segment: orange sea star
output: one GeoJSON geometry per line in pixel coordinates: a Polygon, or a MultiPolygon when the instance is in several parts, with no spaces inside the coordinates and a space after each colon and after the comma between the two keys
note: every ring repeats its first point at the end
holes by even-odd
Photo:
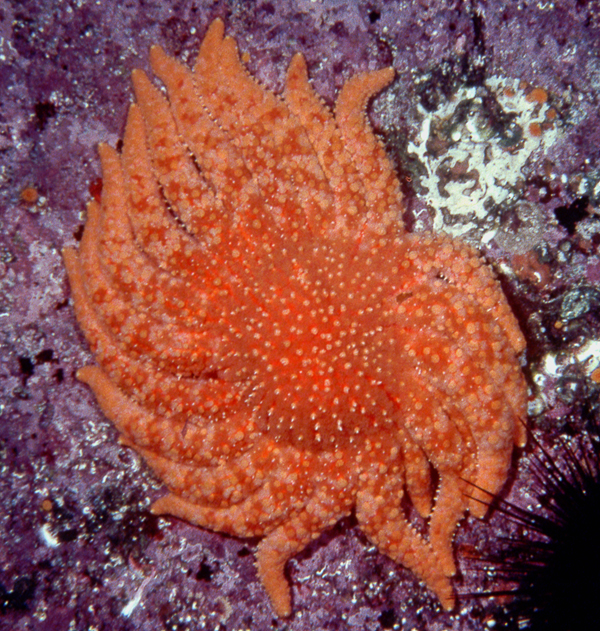
{"type": "Polygon", "coordinates": [[[104,144],[100,146],[104,183],[101,205],[91,201],[80,251],[64,250],[76,315],[99,365],[82,368],[77,375],[92,388],[102,409],[122,434],[123,442],[138,451],[171,491],[152,505],[154,513],[174,515],[204,527],[244,537],[263,536],[256,553],[258,572],[278,616],[291,614],[290,590],[283,573],[286,561],[323,530],[354,510],[360,527],[379,550],[413,571],[449,609],[454,605],[452,536],[467,508],[480,517],[486,508],[472,499],[474,484],[495,494],[506,480],[514,444],[523,445],[526,389],[518,358],[525,343],[498,283],[473,250],[462,243],[440,236],[407,234],[401,227],[402,204],[398,181],[381,145],[370,129],[364,110],[368,99],[393,80],[392,68],[354,76],[341,90],[333,114],[310,88],[303,56],[296,54],[289,67],[283,99],[256,84],[240,63],[234,39],[223,37],[223,22],[215,20],[205,35],[193,73],[153,47],[151,65],[168,90],[168,101],[140,70],[133,73],[137,104],[130,107],[121,156],[104,144]],[[400,505],[404,494],[429,524],[427,537],[416,533],[400,505]],[[434,489],[431,466],[437,471],[438,489],[434,489]]]}

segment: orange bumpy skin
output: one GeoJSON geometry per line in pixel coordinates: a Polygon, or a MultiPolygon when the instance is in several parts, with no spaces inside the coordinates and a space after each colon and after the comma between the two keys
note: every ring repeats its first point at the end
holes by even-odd
{"type": "Polygon", "coordinates": [[[290,65],[282,98],[259,86],[241,65],[234,40],[225,36],[221,20],[211,24],[192,72],[155,47],[151,52],[152,68],[168,89],[168,101],[140,70],[132,74],[137,103],[130,108],[121,155],[106,145],[100,146],[104,183],[101,205],[91,201],[81,247],[64,252],[77,317],[99,365],[82,367],[77,376],[92,388],[104,413],[169,488],[170,493],[153,504],[154,513],[174,515],[203,527],[243,537],[263,536],[256,553],[258,573],[279,617],[291,614],[290,588],[284,577],[284,563],[326,528],[354,510],[361,528],[380,551],[414,572],[449,610],[454,606],[452,538],[466,509],[480,517],[486,507],[473,499],[474,484],[495,494],[505,482],[514,446],[525,443],[526,386],[518,360],[525,342],[497,281],[470,247],[444,236],[406,234],[401,225],[402,199],[394,169],[365,117],[366,101],[393,80],[392,68],[354,76],[341,90],[333,114],[309,86],[304,58],[296,54],[290,65]],[[429,524],[428,536],[419,535],[407,521],[401,503],[404,493],[429,524]],[[431,466],[439,479],[437,491],[432,484],[431,466]]]}

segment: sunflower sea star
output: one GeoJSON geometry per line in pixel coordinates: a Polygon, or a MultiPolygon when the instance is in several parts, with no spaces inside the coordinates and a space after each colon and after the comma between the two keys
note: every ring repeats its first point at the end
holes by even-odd
{"type": "Polygon", "coordinates": [[[458,522],[468,509],[478,517],[485,511],[472,484],[496,493],[506,480],[514,444],[523,446],[526,388],[518,359],[525,340],[496,280],[474,251],[461,242],[441,236],[407,234],[401,227],[402,198],[393,168],[365,115],[366,102],[394,78],[392,68],[355,76],[342,87],[333,114],[309,86],[304,58],[298,53],[291,61],[282,98],[259,86],[241,65],[233,38],[224,38],[223,22],[216,19],[208,30],[192,72],[155,47],[151,51],[152,68],[168,89],[168,101],[141,70],[132,73],[137,103],[130,107],[121,155],[106,145],[100,146],[104,183],[101,203],[90,202],[81,248],[64,250],[76,315],[99,365],[82,367],[77,377],[92,388],[104,413],[171,491],[151,508],[210,529],[244,537],[263,536],[256,553],[258,573],[278,616],[291,614],[291,591],[284,577],[284,563],[328,527],[354,510],[360,527],[378,549],[414,572],[449,610],[454,606],[452,540],[458,522]],[[428,525],[427,537],[416,533],[400,504],[405,493],[428,525]]]}

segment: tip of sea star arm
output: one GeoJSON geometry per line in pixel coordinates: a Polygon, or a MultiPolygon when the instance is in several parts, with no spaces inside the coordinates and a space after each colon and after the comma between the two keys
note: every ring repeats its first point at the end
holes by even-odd
{"type": "Polygon", "coordinates": [[[156,515],[171,515],[186,519],[188,516],[190,504],[172,493],[166,495],[153,502],[151,508],[151,512],[156,515]]]}
{"type": "MultiPolygon", "coordinates": [[[[211,28],[202,43],[193,72],[198,93],[214,119],[218,120],[222,128],[235,136],[241,129],[245,135],[254,138],[253,146],[260,139],[256,137],[257,131],[251,128],[255,121],[279,103],[272,93],[265,89],[250,75],[240,59],[236,42],[232,37],[222,37],[222,30],[215,34],[211,28]]],[[[259,133],[266,133],[265,129],[259,133]]]]}
{"type": "Polygon", "coordinates": [[[96,265],[99,258],[98,253],[100,243],[108,249],[104,251],[103,259],[113,265],[125,254],[124,244],[131,239],[128,221],[129,204],[120,157],[113,148],[105,144],[101,144],[98,149],[101,161],[104,182],[100,207],[94,203],[88,204],[87,217],[81,248],[81,252],[87,265],[96,265]]]}
{"type": "Polygon", "coordinates": [[[280,542],[276,541],[281,532],[276,532],[260,542],[256,556],[256,562],[259,577],[269,595],[273,608],[278,616],[284,618],[291,615],[291,592],[290,587],[284,575],[284,567],[288,558],[286,541],[280,542]]]}
{"type": "MultiPolygon", "coordinates": [[[[91,365],[87,365],[77,370],[76,376],[78,380],[87,385],[93,390],[97,400],[104,414],[112,420],[114,417],[119,418],[121,410],[117,404],[118,398],[115,396],[116,388],[101,369],[97,366],[91,365]]],[[[118,428],[122,431],[122,428],[118,428]]]]}
{"type": "Polygon", "coordinates": [[[86,208],[86,221],[80,246],[79,252],[82,257],[88,256],[91,251],[95,248],[99,238],[100,238],[101,214],[101,207],[96,201],[90,201],[86,208]]]}
{"type": "Polygon", "coordinates": [[[150,509],[154,515],[172,516],[199,526],[211,528],[211,516],[216,510],[194,504],[173,493],[169,493],[153,502],[150,509]]]}
{"type": "Polygon", "coordinates": [[[171,60],[171,58],[164,50],[161,46],[157,45],[152,45],[149,52],[149,58],[152,67],[154,71],[156,67],[162,67],[166,60],[171,60]]]}
{"type": "Polygon", "coordinates": [[[207,30],[203,43],[214,43],[222,40],[224,36],[225,29],[225,25],[223,19],[217,18],[212,21],[207,30]]]}
{"type": "Polygon", "coordinates": [[[307,64],[304,55],[298,52],[294,54],[288,68],[286,78],[286,89],[296,90],[300,87],[304,88],[308,83],[308,75],[307,64]]]}
{"type": "Polygon", "coordinates": [[[80,324],[87,310],[83,305],[88,304],[89,300],[88,292],[90,288],[89,279],[89,270],[95,271],[97,262],[97,250],[101,232],[101,206],[93,200],[87,205],[87,218],[79,252],[71,248],[63,252],[67,272],[69,279],[76,316],[80,324]]]}
{"type": "MultiPolygon", "coordinates": [[[[101,202],[103,208],[109,207],[119,209],[117,215],[126,214],[127,210],[126,202],[127,198],[125,188],[123,172],[119,156],[115,149],[103,143],[98,148],[101,162],[103,177],[103,186],[101,202]]],[[[90,209],[88,206],[88,224],[90,220],[90,209]]],[[[99,239],[101,234],[97,234],[99,239]]]]}
{"type": "Polygon", "coordinates": [[[106,143],[102,142],[98,144],[98,152],[101,159],[103,170],[103,174],[106,178],[106,173],[104,173],[104,166],[103,161],[109,160],[113,156],[117,156],[116,150],[106,143]]]}
{"type": "Polygon", "coordinates": [[[80,267],[79,254],[76,248],[70,247],[65,247],[62,251],[63,259],[71,287],[71,291],[73,294],[73,281],[80,273],[80,267]]]}
{"type": "MultiPolygon", "coordinates": [[[[312,87],[309,80],[306,61],[302,53],[297,53],[293,56],[287,71],[284,95],[284,99],[291,111],[301,122],[309,136],[312,145],[319,153],[323,153],[323,149],[318,147],[320,137],[325,135],[323,142],[329,146],[330,142],[331,131],[335,126],[331,110],[325,106],[322,100],[312,87]]],[[[337,153],[343,150],[338,145],[329,149],[337,153]]]]}
{"type": "MultiPolygon", "coordinates": [[[[173,105],[180,101],[184,103],[189,111],[188,101],[199,101],[198,97],[193,90],[193,79],[191,73],[187,68],[167,54],[161,46],[153,45],[150,50],[150,62],[154,73],[163,83],[167,88],[170,103],[172,109],[178,109],[173,105]]],[[[202,106],[198,102],[197,106],[202,106]]],[[[185,135],[184,131],[180,130],[185,135]]]]}
{"type": "Polygon", "coordinates": [[[201,44],[196,63],[194,68],[194,72],[203,72],[212,70],[216,70],[219,66],[218,61],[215,54],[223,41],[225,27],[222,19],[218,18],[211,23],[201,44]]]}
{"type": "Polygon", "coordinates": [[[142,149],[145,153],[146,149],[145,142],[145,127],[143,117],[139,107],[136,103],[132,103],[129,107],[125,128],[123,142],[123,153],[125,153],[127,147],[134,147],[138,149],[142,149]]]}
{"type": "Polygon", "coordinates": [[[152,148],[151,136],[161,137],[163,141],[160,145],[162,149],[169,132],[175,133],[174,125],[170,115],[168,103],[165,98],[142,70],[136,69],[132,71],[132,81],[137,103],[142,119],[148,126],[144,125],[148,143],[152,148]]]}
{"type": "Polygon", "coordinates": [[[168,108],[166,101],[144,71],[137,69],[132,71],[132,81],[137,103],[143,120],[150,123],[149,128],[157,127],[164,115],[164,110],[168,108]]]}
{"type": "Polygon", "coordinates": [[[358,74],[349,79],[342,88],[336,101],[335,109],[336,119],[341,128],[350,136],[356,136],[366,124],[366,120],[364,111],[369,99],[391,83],[395,75],[394,68],[389,67],[372,72],[358,74]]]}
{"type": "Polygon", "coordinates": [[[137,101],[139,102],[139,98],[138,93],[145,95],[146,90],[152,90],[153,87],[150,80],[147,75],[143,70],[137,68],[132,70],[131,77],[135,92],[137,101]]]}
{"type": "Polygon", "coordinates": [[[95,366],[88,365],[81,368],[77,370],[76,376],[78,380],[89,385],[91,382],[95,381],[97,373],[101,372],[99,368],[95,366]]]}
{"type": "MultiPolygon", "coordinates": [[[[152,171],[148,156],[148,149],[146,139],[146,127],[143,114],[138,104],[134,103],[130,105],[126,121],[121,159],[123,170],[133,204],[138,211],[145,210],[139,213],[149,219],[154,217],[157,204],[149,201],[158,202],[160,196],[158,187],[152,171]]],[[[132,220],[136,218],[137,214],[133,213],[132,220]]]]}

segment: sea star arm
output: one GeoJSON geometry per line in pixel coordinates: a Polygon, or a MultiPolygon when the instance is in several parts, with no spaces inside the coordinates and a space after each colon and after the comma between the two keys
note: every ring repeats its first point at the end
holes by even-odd
{"type": "MultiPolygon", "coordinates": [[[[229,504],[225,507],[206,505],[194,498],[184,497],[177,492],[170,493],[155,501],[152,506],[152,513],[159,515],[171,515],[199,526],[241,537],[249,537],[262,536],[285,521],[291,509],[289,503],[277,503],[272,499],[273,489],[273,484],[268,480],[255,492],[235,503],[229,504]]],[[[165,463],[159,463],[158,459],[148,460],[150,466],[155,470],[161,470],[165,467],[165,463]]],[[[170,463],[169,477],[177,482],[176,477],[177,465],[170,463]]]]}
{"type": "Polygon", "coordinates": [[[445,608],[449,610],[454,607],[454,595],[449,579],[439,570],[434,550],[412,527],[405,519],[400,506],[404,491],[403,485],[404,481],[402,476],[387,476],[373,471],[360,474],[361,483],[357,495],[356,514],[360,527],[380,551],[412,571],[438,597],[445,608]]]}
{"type": "Polygon", "coordinates": [[[227,460],[221,458],[217,466],[199,467],[193,463],[176,461],[165,457],[160,453],[138,450],[151,467],[173,493],[194,504],[198,510],[198,520],[205,510],[215,509],[222,518],[222,524],[226,531],[239,536],[248,536],[267,533],[276,528],[300,507],[309,503],[314,492],[312,484],[307,483],[309,472],[304,455],[293,449],[278,449],[271,440],[263,436],[256,440],[251,450],[235,456],[235,444],[227,460]],[[240,506],[239,510],[233,511],[233,506],[240,506]]]}
{"type": "Polygon", "coordinates": [[[335,233],[340,232],[346,237],[349,231],[353,237],[358,233],[360,224],[365,221],[367,208],[365,186],[347,150],[332,113],[309,84],[305,58],[300,54],[295,54],[287,71],[285,94],[285,100],[292,113],[296,116],[303,126],[334,194],[334,206],[335,214],[332,218],[332,228],[335,233]]]}
{"type": "Polygon", "coordinates": [[[225,423],[222,418],[212,423],[197,423],[175,418],[169,418],[150,412],[136,402],[115,385],[101,368],[94,366],[85,366],[77,372],[77,378],[91,387],[103,412],[113,423],[123,437],[123,442],[144,453],[160,453],[166,458],[176,461],[188,461],[204,467],[217,464],[223,458],[235,454],[240,455],[253,447],[256,453],[255,437],[256,427],[252,418],[242,413],[230,414],[225,423]]]}
{"type": "MultiPolygon", "coordinates": [[[[179,374],[201,372],[206,366],[206,359],[209,352],[211,336],[208,331],[194,329],[181,325],[185,320],[182,312],[178,321],[172,317],[168,320],[161,316],[169,291],[174,294],[172,284],[159,283],[160,272],[148,262],[146,268],[149,280],[154,281],[141,295],[131,291],[121,290],[111,281],[123,277],[125,281],[133,278],[128,269],[123,267],[123,251],[127,242],[117,226],[122,223],[121,216],[127,212],[123,202],[124,190],[113,185],[108,187],[102,201],[102,209],[92,202],[88,207],[88,216],[79,254],[79,258],[87,287],[91,288],[90,297],[98,314],[112,332],[117,343],[133,358],[152,357],[158,366],[179,374]],[[163,306],[162,310],[152,312],[145,304],[150,301],[163,306]],[[102,258],[100,250],[103,241],[108,250],[102,258]],[[108,276],[106,268],[113,270],[112,279],[108,276]],[[106,257],[111,253],[115,254],[114,260],[106,257]]],[[[120,168],[119,161],[114,151],[105,146],[101,150],[104,172],[109,180],[118,179],[113,170],[120,168]]],[[[200,319],[200,313],[192,311],[190,324],[200,319]]],[[[180,303],[185,297],[181,293],[178,297],[180,303]]],[[[202,310],[204,301],[199,305],[202,310]]]]}
{"type": "Polygon", "coordinates": [[[289,584],[284,574],[285,565],[289,559],[304,548],[315,536],[323,526],[319,524],[305,524],[302,519],[296,518],[285,524],[269,534],[259,543],[256,555],[257,572],[270,598],[276,614],[281,617],[288,617],[291,613],[291,592],[289,584]],[[310,529],[316,526],[315,530],[310,529]]]}
{"type": "Polygon", "coordinates": [[[186,279],[198,277],[214,271],[207,256],[207,250],[177,224],[164,203],[148,154],[144,120],[137,104],[132,104],[129,109],[125,130],[121,160],[129,203],[128,215],[137,241],[141,249],[156,262],[158,267],[186,279]]]}
{"type": "Polygon", "coordinates": [[[193,163],[178,131],[166,99],[150,81],[144,72],[138,70],[133,72],[132,77],[137,103],[144,119],[148,149],[156,179],[173,212],[181,219],[186,230],[209,245],[229,232],[231,216],[225,209],[221,199],[215,193],[193,163]]]}
{"type": "Polygon", "coordinates": [[[392,81],[394,76],[394,68],[387,68],[378,71],[356,75],[345,83],[337,98],[335,109],[335,118],[347,148],[364,182],[368,192],[369,207],[374,214],[370,222],[370,230],[375,234],[383,234],[393,224],[397,227],[402,219],[401,213],[404,209],[401,201],[402,197],[399,182],[381,141],[374,135],[366,114],[366,106],[369,99],[380,91],[392,81]]]}

